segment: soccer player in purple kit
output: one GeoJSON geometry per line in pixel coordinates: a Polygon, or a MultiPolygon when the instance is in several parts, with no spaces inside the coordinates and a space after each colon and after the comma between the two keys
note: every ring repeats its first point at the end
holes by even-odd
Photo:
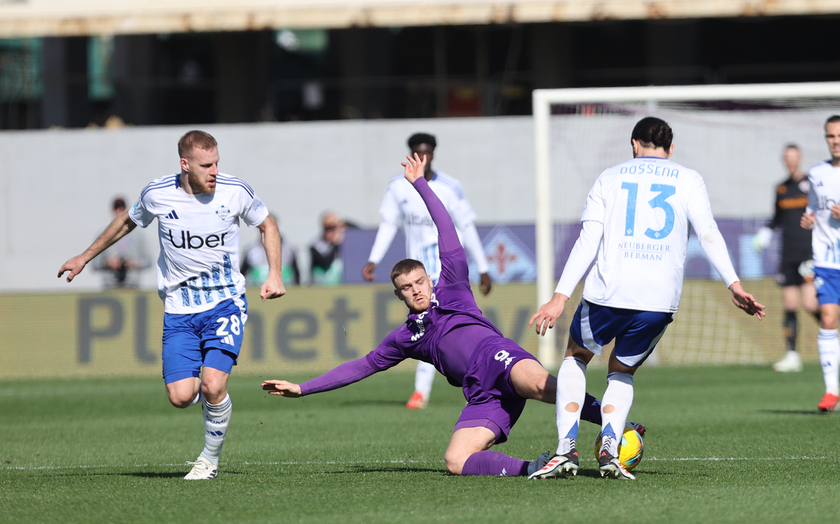
{"type": "MultiPolygon", "coordinates": [[[[522,412],[528,398],[550,403],[555,401],[556,379],[529,353],[507,338],[480,313],[470,288],[466,254],[460,242],[452,219],[423,176],[426,160],[415,153],[403,164],[406,178],[423,198],[438,229],[441,272],[438,284],[433,287],[422,263],[411,259],[399,261],[390,272],[396,296],[405,302],[410,311],[407,322],[387,336],[376,349],[360,359],[342,364],[321,376],[301,384],[278,380],[265,380],[261,387],[271,394],[294,398],[340,388],[392,367],[409,357],[431,363],[453,386],[462,387],[467,403],[457,422],[444,458],[447,470],[454,475],[525,476],[541,468],[549,457],[547,453],[531,462],[513,458],[488,448],[506,441],[510,431],[522,412]]],[[[598,400],[586,394],[581,418],[600,425],[600,408],[598,400]]]]}

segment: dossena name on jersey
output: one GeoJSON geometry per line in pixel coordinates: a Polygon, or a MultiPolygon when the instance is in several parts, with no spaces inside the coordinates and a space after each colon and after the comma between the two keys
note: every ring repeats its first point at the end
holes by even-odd
{"type": "Polygon", "coordinates": [[[643,163],[639,165],[621,166],[619,173],[622,174],[652,174],[656,176],[662,176],[672,178],[677,178],[679,174],[679,169],[672,168],[650,163],[643,163]]]}
{"type": "Polygon", "coordinates": [[[225,246],[225,237],[228,232],[223,232],[220,237],[218,234],[211,234],[204,237],[197,235],[193,235],[188,231],[180,231],[180,244],[174,238],[178,236],[177,232],[173,236],[173,231],[170,229],[167,236],[173,247],[180,249],[200,249],[204,247],[212,248],[225,246]]]}

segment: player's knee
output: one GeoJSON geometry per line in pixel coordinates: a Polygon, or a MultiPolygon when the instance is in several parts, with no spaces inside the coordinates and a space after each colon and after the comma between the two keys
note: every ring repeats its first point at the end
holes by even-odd
{"type": "Polygon", "coordinates": [[[194,396],[191,396],[177,392],[170,392],[168,396],[170,402],[174,407],[182,409],[189,407],[192,403],[194,396]]]}
{"type": "Polygon", "coordinates": [[[447,470],[450,474],[455,475],[461,475],[466,458],[459,457],[448,453],[445,456],[445,462],[447,470]]]}
{"type": "Polygon", "coordinates": [[[207,401],[212,404],[217,404],[223,401],[227,393],[226,388],[226,382],[220,381],[214,382],[209,381],[205,382],[202,382],[202,393],[207,401]]]}

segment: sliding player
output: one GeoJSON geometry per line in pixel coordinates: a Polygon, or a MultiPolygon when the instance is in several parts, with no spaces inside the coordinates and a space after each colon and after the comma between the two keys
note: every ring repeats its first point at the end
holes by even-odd
{"type": "MultiPolygon", "coordinates": [[[[363,269],[363,277],[370,282],[374,279],[374,270],[385,255],[398,229],[402,225],[407,257],[423,262],[433,285],[437,283],[440,273],[440,263],[438,251],[438,233],[425,204],[401,174],[392,178],[380,208],[382,219],[367,263],[363,269]]],[[[427,160],[424,175],[430,187],[443,203],[453,219],[463,244],[474,261],[480,276],[480,289],[485,296],[490,292],[492,283],[488,271],[488,262],[479,235],[473,222],[476,216],[458,180],[440,171],[433,171],[432,166],[437,139],[432,135],[424,133],[416,133],[407,140],[411,154],[416,153],[427,160]]],[[[436,372],[433,366],[419,360],[415,376],[415,390],[405,406],[410,409],[422,409],[427,406],[436,372]]]]}
{"type": "MultiPolygon", "coordinates": [[[[542,467],[548,457],[547,452],[534,462],[519,460],[489,449],[492,445],[505,442],[529,398],[549,403],[554,401],[556,380],[532,355],[501,334],[479,311],[470,288],[466,255],[461,245],[452,219],[423,176],[427,160],[416,153],[403,163],[406,178],[423,199],[437,227],[441,267],[439,283],[434,287],[421,261],[406,259],[398,262],[390,272],[396,294],[409,308],[408,321],[387,336],[377,348],[364,357],[341,365],[319,377],[301,384],[278,380],[265,380],[261,386],[273,395],[296,397],[337,389],[389,368],[410,357],[433,364],[454,386],[462,387],[467,403],[457,422],[445,455],[446,470],[455,475],[526,475],[542,467]]],[[[582,419],[598,423],[600,414],[597,400],[585,394],[582,419]]]]}
{"type": "Polygon", "coordinates": [[[265,206],[248,185],[237,178],[217,172],[219,156],[215,139],[203,131],[190,131],[178,143],[181,172],[155,180],[145,187],[135,205],[115,218],[107,228],[85,252],[66,261],[58,273],[59,278],[67,271],[69,283],[90,261],[137,226],[146,227],[157,217],[161,249],[158,261],[158,291],[164,302],[163,346],[162,351],[163,375],[169,400],[175,407],[184,408],[201,402],[205,423],[205,446],[185,480],[210,479],[217,477],[219,459],[233,407],[227,391],[228,377],[240,353],[247,313],[244,278],[239,271],[239,220],[259,229],[269,265],[268,275],[259,293],[263,301],[285,295],[281,272],[281,247],[278,227],[265,206]]]}
{"type": "Polygon", "coordinates": [[[582,231],[570,255],[551,301],[541,306],[530,321],[539,335],[553,327],[575,287],[595,259],[595,265],[586,279],[582,300],[572,320],[566,355],[559,369],[556,405],[556,420],[559,440],[556,456],[529,478],[551,477],[579,470],[576,439],[586,387],[586,365],[611,340],[617,340],[608,362],[607,388],[602,401],[601,446],[599,453],[600,474],[625,479],[635,479],[618,460],[618,447],[633,400],[633,376],[637,368],[650,356],[678,308],[681,294],[689,223],[695,232],[705,253],[732,293],[735,306],[760,319],[764,316],[764,307],[742,288],[729,258],[723,238],[712,215],[704,181],[697,172],[668,160],[674,150],[672,129],[659,118],[646,117],[637,123],[630,135],[634,159],[605,170],[596,181],[588,196],[582,218],[582,231]]]}

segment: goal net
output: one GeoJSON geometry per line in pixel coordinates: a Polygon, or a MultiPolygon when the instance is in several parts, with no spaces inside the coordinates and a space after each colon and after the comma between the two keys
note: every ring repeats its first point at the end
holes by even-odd
{"type": "MultiPolygon", "coordinates": [[[[537,274],[538,304],[548,302],[580,229],[579,221],[588,192],[602,170],[631,158],[630,134],[637,120],[654,115],[668,122],[674,131],[674,161],[699,171],[705,180],[714,213],[743,286],[768,307],[768,317],[761,323],[737,311],[729,302],[730,294],[705,258],[695,237],[690,237],[686,265],[686,277],[680,309],[651,360],[663,364],[764,364],[782,358],[786,348],[782,328],[783,313],[780,288],[775,282],[780,249],[778,234],[768,249],[758,252],[751,247],[752,236],[772,217],[776,185],[789,176],[781,160],[785,145],[796,144],[802,152],[802,170],[829,157],[822,130],[827,116],[840,113],[840,82],[828,83],[650,87],[535,90],[533,97],[535,131],[537,274]]],[[[540,341],[539,358],[545,365],[555,366],[565,351],[569,324],[582,292],[581,283],[554,330],[540,341]]],[[[798,347],[804,359],[816,360],[817,323],[800,311],[798,347]]],[[[593,363],[605,363],[610,348],[605,348],[604,354],[593,363]]]]}

